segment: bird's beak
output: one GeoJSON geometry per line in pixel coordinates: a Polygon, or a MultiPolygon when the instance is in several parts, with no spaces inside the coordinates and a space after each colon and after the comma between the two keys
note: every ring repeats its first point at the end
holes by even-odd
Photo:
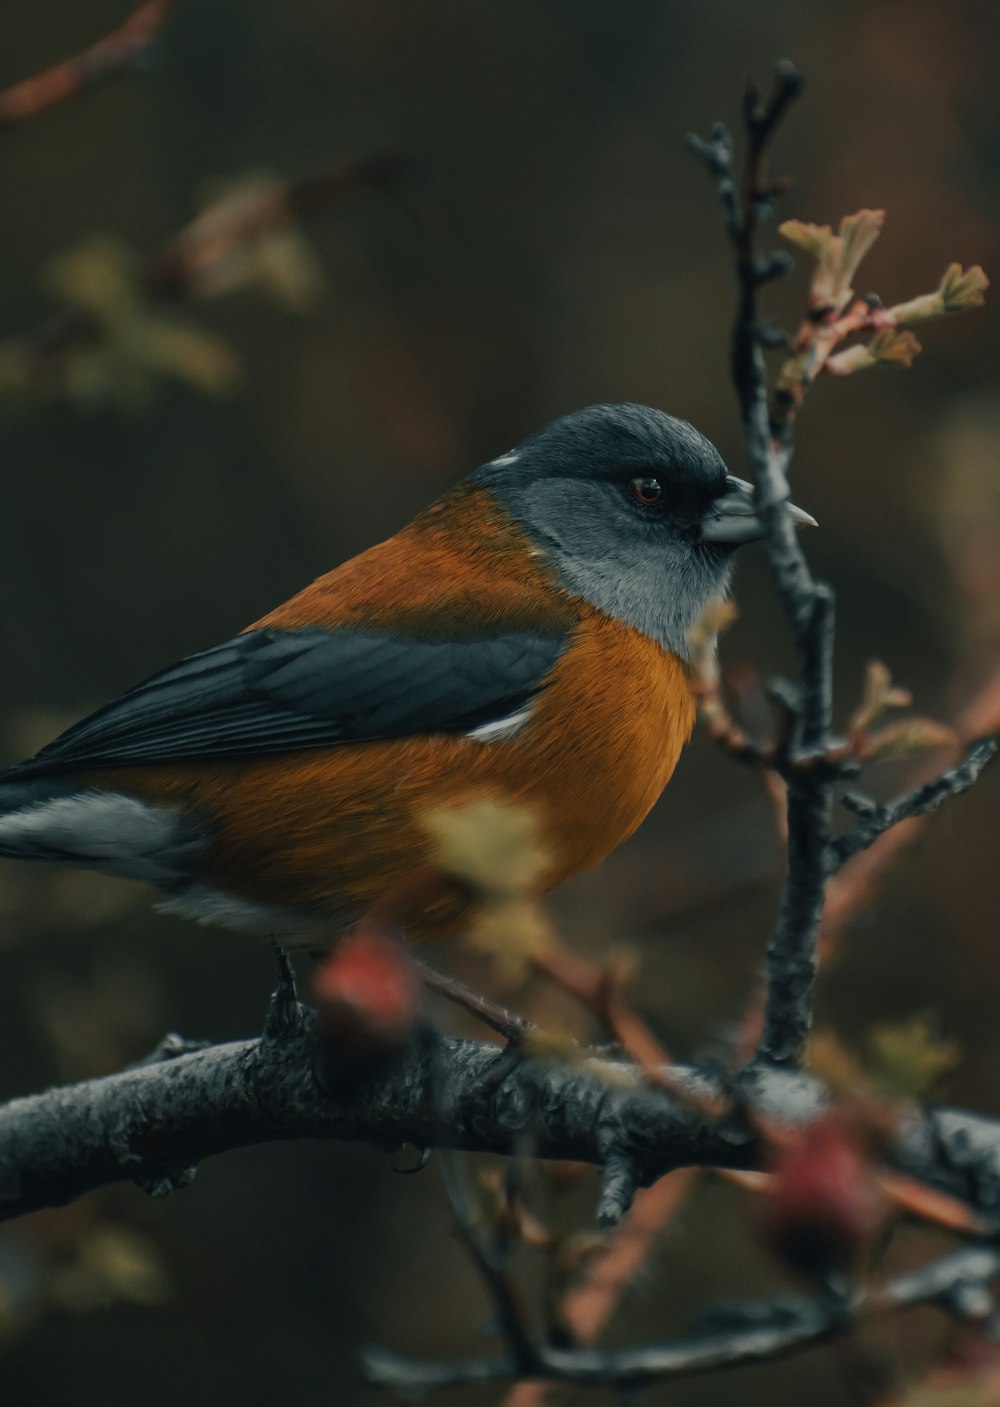
{"type": "MultiPolygon", "coordinates": [[[[726,481],[725,492],[714,501],[704,516],[701,526],[701,541],[737,546],[763,537],[763,526],[756,512],[753,486],[748,482],[730,475],[726,481]]],[[[788,510],[797,526],[818,526],[815,519],[795,505],[787,504],[788,510]]]]}

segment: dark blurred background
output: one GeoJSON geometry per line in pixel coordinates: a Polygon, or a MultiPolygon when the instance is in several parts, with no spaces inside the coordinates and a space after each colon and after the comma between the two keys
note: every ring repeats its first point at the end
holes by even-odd
{"type": "MultiPolygon", "coordinates": [[[[693,420],[743,470],[726,362],[732,285],[713,190],[680,145],[683,132],[736,116],[742,81],[789,54],[810,83],[778,150],[797,185],[782,214],[828,223],[864,205],[886,207],[889,220],[859,282],[893,303],[931,289],[950,260],[999,270],[1000,12],[990,0],[675,3],[655,0],[179,0],[144,67],[0,133],[0,337],[0,473],[0,737],[11,760],[139,677],[246,624],[328,567],[396,528],[447,484],[552,417],[596,400],[643,400],[693,420]],[[287,178],[386,149],[411,155],[417,168],[398,184],[331,205],[278,238],[224,290],[137,315],[126,339],[38,386],[20,338],[66,305],[114,303],[118,281],[232,183],[287,178]]],[[[282,1144],[210,1161],[187,1192],[159,1203],[123,1187],[2,1230],[0,1257],[0,1394],[6,1402],[349,1404],[362,1398],[354,1351],[366,1339],[426,1355],[475,1351],[488,1307],[452,1235],[437,1171],[398,1179],[384,1155],[359,1147],[282,1144]]],[[[838,591],[840,719],[854,706],[866,659],[884,658],[924,712],[949,718],[995,664],[1000,627],[1000,322],[993,307],[920,330],[926,351],[910,371],[880,370],[818,387],[800,428],[795,495],[822,523],[808,547],[838,591]]],[[[94,877],[5,866],[0,871],[0,1097],[114,1069],[149,1050],[166,1029],[221,1039],[257,1032],[274,975],[268,951],[246,940],[152,916],[146,894],[94,877]]],[[[745,1005],[773,915],[781,860],[761,786],[699,737],[642,833],[553,903],[567,943],[594,955],[612,938],[642,953],[641,1008],[672,1051],[688,1057],[714,1047],[745,1005]]],[[[997,771],[936,822],[822,977],[819,1021],[859,1048],[872,1024],[929,1012],[966,1053],[945,1094],[998,1112],[997,771]]],[[[676,1332],[702,1304],[787,1283],[754,1241],[741,1193],[707,1182],[669,1232],[610,1337],[624,1343],[676,1332]]],[[[0,87],[83,48],[127,17],[128,0],[7,0],[0,23],[0,87]]],[[[670,1388],[677,1403],[853,1400],[830,1349],[788,1363],[670,1388]]],[[[742,617],[723,645],[726,661],[780,670],[790,657],[762,558],[746,552],[736,588],[742,617]]],[[[918,1315],[892,1330],[900,1360],[917,1362],[941,1330],[918,1315]]],[[[805,258],[771,300],[776,317],[794,326],[808,285],[805,258]]],[[[585,1224],[595,1187],[588,1177],[558,1214],[585,1224]]],[[[457,1404],[499,1401],[499,1389],[452,1395],[457,1404]]]]}

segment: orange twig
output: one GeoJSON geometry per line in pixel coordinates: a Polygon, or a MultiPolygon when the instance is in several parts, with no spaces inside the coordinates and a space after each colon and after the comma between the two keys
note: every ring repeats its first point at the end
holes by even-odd
{"type": "Polygon", "coordinates": [[[62,61],[38,74],[15,84],[0,93],[0,126],[13,125],[101,83],[138,63],[157,36],[173,4],[173,0],[146,0],[117,28],[80,53],[62,61]]]}
{"type": "Polygon", "coordinates": [[[400,151],[384,151],[359,159],[347,161],[260,191],[247,198],[225,198],[195,218],[143,266],[143,282],[147,291],[161,297],[173,297],[197,288],[205,276],[223,260],[274,225],[306,218],[326,206],[367,189],[388,187],[397,183],[412,165],[400,151]]]}
{"type": "Polygon", "coordinates": [[[729,1106],[718,1097],[697,1093],[674,1079],[670,1069],[670,1055],[628,1001],[627,990],[630,973],[625,964],[612,962],[600,968],[562,947],[552,945],[530,959],[534,969],[556,983],[591,1011],[639,1068],[648,1082],[665,1090],[687,1106],[695,1109],[709,1119],[722,1117],[729,1106]]]}
{"type": "MultiPolygon", "coordinates": [[[[991,1227],[965,1203],[904,1175],[883,1169],[876,1172],[876,1180],[887,1201],[900,1212],[939,1227],[956,1235],[982,1237],[990,1234],[991,1227]]],[[[760,1170],[718,1169],[713,1172],[719,1179],[730,1182],[753,1194],[764,1194],[769,1191],[773,1174],[760,1170]]],[[[790,1142],[787,1136],[779,1140],[786,1145],[790,1142]]]]}
{"type": "MultiPolygon", "coordinates": [[[[654,1243],[679,1210],[700,1174],[700,1168],[677,1169],[650,1187],[637,1192],[632,1208],[602,1251],[591,1259],[581,1279],[563,1298],[560,1311],[564,1327],[575,1346],[588,1346],[595,1343],[646,1260],[654,1243]]],[[[516,1384],[503,1400],[502,1407],[540,1407],[551,1399],[559,1387],[553,1382],[523,1381],[516,1384]]]]}
{"type": "MultiPolygon", "coordinates": [[[[141,289],[150,299],[164,301],[199,292],[213,270],[274,226],[304,217],[368,189],[390,187],[401,179],[410,165],[406,157],[397,152],[385,152],[340,163],[261,191],[250,198],[224,198],[183,227],[171,240],[145,261],[141,271],[141,289]]],[[[101,334],[93,317],[84,309],[75,308],[55,314],[14,344],[29,350],[36,375],[45,375],[63,357],[101,334]]]]}
{"type": "MultiPolygon", "coordinates": [[[[872,901],[887,871],[921,836],[930,819],[929,814],[904,821],[882,835],[871,847],[852,858],[829,882],[821,935],[821,957],[828,956],[846,926],[862,914],[872,901]]],[[[1000,731],[1000,670],[996,670],[967,703],[956,723],[957,744],[953,752],[956,759],[971,740],[1000,731]]],[[[929,763],[917,770],[912,783],[919,784],[937,774],[939,766],[929,763]]]]}

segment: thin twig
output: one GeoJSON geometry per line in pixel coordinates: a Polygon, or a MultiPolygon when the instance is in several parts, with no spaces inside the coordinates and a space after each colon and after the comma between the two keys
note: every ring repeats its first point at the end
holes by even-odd
{"type": "Polygon", "coordinates": [[[475,1202],[453,1150],[443,1150],[440,1161],[444,1181],[457,1230],[490,1295],[497,1313],[498,1326],[515,1355],[518,1376],[532,1376],[538,1364],[538,1354],[526,1325],[526,1316],[511,1275],[508,1238],[499,1235],[495,1247],[489,1247],[477,1223],[475,1202]]]}
{"type": "Polygon", "coordinates": [[[413,964],[421,981],[426,988],[464,1010],[511,1043],[516,1043],[536,1029],[529,1021],[508,1009],[477,993],[452,976],[440,972],[419,958],[411,957],[413,964]]]}
{"type": "Polygon", "coordinates": [[[79,53],[30,78],[21,81],[0,92],[0,127],[17,124],[139,65],[157,39],[173,5],[173,0],[146,0],[119,27],[79,53]]]}
{"type": "Polygon", "coordinates": [[[830,843],[827,852],[827,872],[832,874],[853,857],[871,846],[881,835],[904,821],[925,815],[936,809],[949,797],[961,794],[974,784],[985,766],[997,752],[997,743],[992,737],[978,740],[969,748],[963,760],[940,775],[904,793],[885,805],[865,807],[860,820],[847,832],[830,843]]]}
{"type": "MultiPolygon", "coordinates": [[[[862,850],[844,863],[828,884],[821,936],[821,950],[824,955],[835,945],[842,931],[870,907],[889,870],[920,837],[931,813],[924,812],[881,834],[868,849],[862,850]]],[[[963,747],[967,749],[975,739],[1000,733],[1000,670],[996,670],[979,686],[965,705],[956,722],[956,731],[963,747]]],[[[934,781],[935,773],[925,763],[920,783],[934,781]]]]}
{"type": "Polygon", "coordinates": [[[756,252],[757,226],[779,188],[766,175],[766,151],[784,112],[804,85],[800,74],[788,63],[777,67],[772,97],[765,106],[750,89],[744,105],[747,146],[746,170],[741,197],[735,195],[732,138],[717,124],[710,141],[688,140],[715,178],[726,229],[734,250],[738,289],[738,308],[733,335],[732,369],[770,562],[779,594],[794,635],[802,666],[795,751],[788,772],[789,869],[768,957],[768,991],[758,1058],[776,1064],[796,1064],[801,1057],[811,1020],[811,993],[817,965],[816,950],[822,909],[836,772],[823,763],[830,746],[832,683],[833,595],[828,587],[814,579],[803,554],[787,504],[791,438],[779,443],[772,437],[767,375],[757,303],[758,287],[786,271],[790,261],[775,255],[761,259],[756,252]]]}
{"type": "MultiPolygon", "coordinates": [[[[559,1325],[562,1333],[576,1346],[590,1346],[595,1342],[635,1280],[657,1241],[684,1203],[700,1174],[701,1169],[686,1168],[677,1170],[651,1187],[638,1192],[631,1210],[612,1235],[606,1246],[590,1258],[579,1280],[565,1293],[559,1306],[559,1325]]],[[[555,1383],[537,1380],[517,1382],[504,1399],[501,1407],[540,1407],[550,1399],[555,1383]]]]}
{"type": "MultiPolygon", "coordinates": [[[[919,1270],[900,1275],[868,1295],[853,1299],[789,1296],[733,1307],[734,1326],[720,1332],[709,1332],[671,1343],[617,1351],[541,1348],[535,1370],[536,1378],[582,1386],[634,1388],[706,1372],[771,1361],[785,1357],[851,1330],[860,1314],[881,1315],[929,1304],[951,1313],[961,1312],[961,1292],[984,1287],[1000,1273],[1000,1249],[976,1247],[954,1253],[919,1270]]],[[[509,1379],[518,1373],[517,1357],[510,1353],[493,1358],[432,1362],[413,1361],[378,1349],[365,1353],[367,1378],[376,1385],[418,1392],[436,1388],[509,1379]]]]}
{"type": "MultiPolygon", "coordinates": [[[[138,282],[144,295],[154,302],[169,302],[195,293],[218,265],[258,239],[274,226],[305,218],[367,190],[392,188],[402,180],[412,163],[398,151],[388,151],[345,162],[261,190],[248,197],[220,201],[185,226],[143,264],[138,282]]],[[[36,378],[49,375],[77,348],[91,344],[103,334],[99,321],[84,308],[73,308],[53,314],[34,329],[1,344],[24,356],[36,378]]]]}

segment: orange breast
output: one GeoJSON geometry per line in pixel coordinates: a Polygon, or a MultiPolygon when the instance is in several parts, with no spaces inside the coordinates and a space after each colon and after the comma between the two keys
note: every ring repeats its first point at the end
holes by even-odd
{"type": "MultiPolygon", "coordinates": [[[[260,624],[283,625],[392,617],[392,609],[431,616],[453,613],[455,633],[470,629],[478,593],[503,615],[550,629],[572,628],[572,640],[516,738],[485,743],[456,734],[352,744],[263,758],[117,770],[102,776],[101,783],[190,810],[207,826],[211,838],[202,883],[248,900],[324,917],[333,925],[348,923],[428,863],[430,846],[420,816],[430,808],[488,797],[522,804],[533,811],[551,864],[538,883],[541,893],[600,860],[638,826],[665,787],[691,730],[695,712],[683,663],[650,640],[557,590],[518,530],[481,505],[459,542],[449,529],[423,536],[424,562],[411,544],[406,572],[400,568],[399,537],[332,574],[260,624]],[[492,576],[462,579],[472,531],[486,533],[496,560],[492,576]],[[428,578],[429,557],[442,569],[428,578]]],[[[446,931],[460,922],[462,902],[457,893],[414,919],[415,934],[446,931]]]]}

